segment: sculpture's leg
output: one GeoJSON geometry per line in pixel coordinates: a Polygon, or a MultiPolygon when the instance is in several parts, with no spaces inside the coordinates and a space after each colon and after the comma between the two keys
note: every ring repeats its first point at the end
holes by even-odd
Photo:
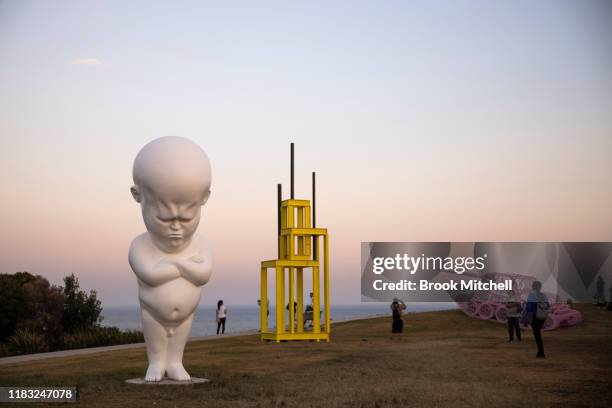
{"type": "Polygon", "coordinates": [[[190,376],[184,368],[182,362],[184,349],[190,334],[195,311],[190,316],[177,326],[172,336],[168,338],[168,348],[166,362],[166,371],[169,378],[179,381],[183,381],[190,380],[190,376]]]}
{"type": "Polygon", "coordinates": [[[145,337],[147,355],[149,364],[145,377],[145,381],[158,381],[162,380],[166,369],[166,353],[168,342],[167,331],[147,310],[141,307],[141,311],[144,337],[145,337]]]}

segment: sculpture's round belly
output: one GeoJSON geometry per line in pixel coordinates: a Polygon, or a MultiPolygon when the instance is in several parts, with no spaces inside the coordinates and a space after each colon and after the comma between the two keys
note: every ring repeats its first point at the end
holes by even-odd
{"type": "Polygon", "coordinates": [[[174,280],[161,285],[157,287],[147,287],[141,286],[139,289],[139,296],[141,301],[148,310],[153,313],[156,318],[171,322],[178,322],[183,320],[193,312],[199,303],[201,292],[201,287],[197,287],[188,281],[182,278],[178,278],[174,280]]]}

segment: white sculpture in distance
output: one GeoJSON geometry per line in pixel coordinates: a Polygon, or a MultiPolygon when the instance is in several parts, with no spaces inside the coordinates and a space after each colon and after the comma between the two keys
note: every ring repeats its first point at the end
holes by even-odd
{"type": "Polygon", "coordinates": [[[212,267],[212,253],[210,245],[203,236],[195,233],[200,220],[201,209],[210,196],[211,174],[210,163],[204,151],[192,141],[179,137],[163,137],[154,140],[143,147],[134,160],[132,195],[141,206],[143,218],[147,231],[134,239],[129,250],[129,263],[137,278],[143,328],[149,365],[145,377],[145,381],[161,381],[166,374],[169,379],[187,382],[190,378],[182,363],[184,349],[190,333],[195,311],[200,300],[202,287],[210,278],[212,267]]]}

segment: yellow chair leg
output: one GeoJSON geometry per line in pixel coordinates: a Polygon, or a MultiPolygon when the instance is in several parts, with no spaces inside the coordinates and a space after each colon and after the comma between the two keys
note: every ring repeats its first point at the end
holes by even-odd
{"type": "Polygon", "coordinates": [[[261,266],[261,280],[260,303],[260,311],[261,329],[261,333],[265,333],[268,331],[267,326],[268,326],[267,319],[267,310],[268,306],[267,301],[267,268],[261,266]]]}
{"type": "Polygon", "coordinates": [[[330,299],[329,276],[329,253],[328,238],[326,234],[324,237],[324,294],[325,316],[325,332],[329,334],[330,332],[330,299]]]}
{"type": "Polygon", "coordinates": [[[276,286],[277,284],[276,293],[276,333],[281,334],[285,332],[284,311],[284,268],[277,266],[276,269],[276,286]]]}
{"type": "Polygon", "coordinates": [[[297,314],[298,312],[297,321],[297,332],[302,334],[304,325],[303,318],[304,304],[303,297],[303,268],[297,268],[297,314]]]}
{"type": "Polygon", "coordinates": [[[314,266],[313,268],[313,333],[320,333],[320,300],[319,296],[320,292],[319,283],[319,267],[314,266]]]}
{"type": "Polygon", "coordinates": [[[294,297],[294,293],[295,287],[294,278],[295,268],[287,268],[289,275],[289,320],[290,334],[295,332],[294,326],[295,318],[294,297]]]}

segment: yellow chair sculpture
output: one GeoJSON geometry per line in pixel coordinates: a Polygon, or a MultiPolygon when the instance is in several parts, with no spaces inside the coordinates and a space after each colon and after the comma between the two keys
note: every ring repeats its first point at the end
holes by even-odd
{"type": "Polygon", "coordinates": [[[281,201],[281,186],[278,184],[278,243],[279,257],[275,259],[261,262],[261,339],[279,342],[287,340],[330,340],[330,306],[329,283],[329,250],[327,228],[315,228],[315,173],[312,174],[313,186],[313,206],[309,200],[293,199],[293,142],[291,148],[291,199],[281,201]],[[304,330],[304,269],[312,270],[312,290],[313,296],[312,331],[304,330]],[[276,327],[268,329],[267,303],[268,299],[267,293],[268,269],[275,270],[276,290],[276,327]],[[324,324],[322,329],[320,319],[321,314],[320,271],[321,265],[320,236],[323,241],[323,290],[324,324]],[[285,303],[288,301],[288,328],[285,323],[285,303]],[[297,320],[293,305],[297,301],[297,320]],[[289,299],[285,298],[288,280],[289,299]]]}

